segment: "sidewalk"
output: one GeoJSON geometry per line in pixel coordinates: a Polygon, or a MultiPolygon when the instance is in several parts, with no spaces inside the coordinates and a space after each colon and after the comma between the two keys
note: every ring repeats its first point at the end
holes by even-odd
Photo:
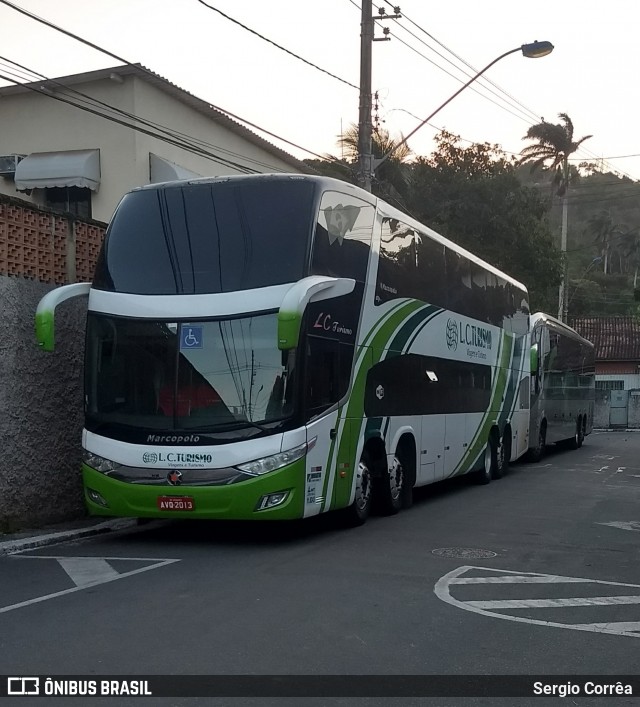
{"type": "Polygon", "coordinates": [[[0,556],[6,555],[77,539],[136,527],[137,523],[136,519],[120,518],[107,519],[101,518],[90,518],[85,518],[36,529],[28,529],[13,533],[4,534],[0,533],[0,556]]]}

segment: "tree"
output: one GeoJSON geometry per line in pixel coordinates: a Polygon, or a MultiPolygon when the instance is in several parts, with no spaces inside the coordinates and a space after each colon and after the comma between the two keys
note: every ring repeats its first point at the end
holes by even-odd
{"type": "Polygon", "coordinates": [[[588,220],[588,229],[594,237],[594,241],[599,247],[601,257],[603,261],[603,271],[605,274],[610,271],[609,264],[609,259],[615,239],[624,233],[621,225],[614,222],[610,210],[603,209],[588,220]]]}
{"type": "Polygon", "coordinates": [[[561,275],[561,259],[547,221],[547,205],[536,189],[523,186],[518,178],[515,164],[497,146],[486,143],[461,147],[459,136],[443,131],[436,137],[437,149],[429,158],[419,158],[411,165],[412,177],[408,207],[414,217],[524,283],[530,290],[532,309],[548,311],[554,302],[561,275]]]}
{"type": "MultiPolygon", "coordinates": [[[[593,136],[589,135],[583,137],[578,140],[574,140],[574,127],[572,121],[566,113],[559,113],[561,123],[553,124],[543,121],[530,127],[523,139],[536,140],[535,144],[529,145],[522,150],[520,163],[530,163],[532,171],[546,165],[553,173],[552,182],[557,194],[562,200],[562,217],[561,250],[564,256],[566,252],[568,215],[568,202],[567,197],[571,173],[569,162],[570,155],[576,152],[583,142],[593,136]]],[[[559,294],[558,316],[561,320],[565,318],[565,288],[567,268],[565,262],[559,294]]]]}
{"type": "Polygon", "coordinates": [[[623,243],[622,245],[623,251],[626,257],[626,261],[630,268],[634,270],[633,285],[634,293],[637,288],[638,282],[638,273],[640,266],[640,234],[637,228],[633,228],[623,234],[623,243]]]}
{"type": "MultiPolygon", "coordinates": [[[[395,202],[402,207],[406,206],[404,198],[407,192],[410,178],[410,171],[408,167],[408,162],[413,153],[406,143],[400,144],[402,137],[398,140],[391,138],[388,131],[379,128],[372,133],[372,152],[375,159],[379,159],[388,154],[392,155],[375,171],[375,176],[372,187],[373,192],[382,198],[395,202]]],[[[347,158],[357,169],[359,136],[358,127],[353,123],[339,138],[338,143],[345,150],[347,158]]]]}

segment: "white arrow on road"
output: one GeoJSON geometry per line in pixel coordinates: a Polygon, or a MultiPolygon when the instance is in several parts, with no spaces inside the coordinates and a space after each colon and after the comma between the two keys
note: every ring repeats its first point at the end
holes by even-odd
{"type": "Polygon", "coordinates": [[[5,613],[17,609],[109,582],[163,567],[179,561],[178,559],[141,558],[121,557],[108,557],[104,558],[30,555],[11,555],[10,560],[36,559],[43,560],[55,560],[65,571],[75,585],[74,587],[35,598],[0,608],[0,613],[5,613]],[[109,561],[122,562],[150,563],[129,571],[119,572],[111,565],[109,561]]]}
{"type": "Polygon", "coordinates": [[[459,608],[493,618],[552,627],[611,634],[640,638],[640,585],[572,577],[534,573],[525,573],[484,567],[462,566],[440,578],[434,588],[434,592],[441,600],[459,608]],[[549,597],[545,599],[503,599],[465,600],[454,597],[451,592],[464,585],[486,585],[488,594],[491,594],[491,585],[532,585],[535,584],[560,585],[591,585],[595,594],[602,585],[610,587],[620,587],[620,595],[610,596],[549,597]],[[538,609],[562,609],[568,607],[586,607],[585,611],[597,611],[597,607],[614,605],[636,607],[631,618],[639,620],[611,622],[575,623],[542,620],[502,613],[498,610],[511,611],[521,609],[529,612],[538,609]]]}

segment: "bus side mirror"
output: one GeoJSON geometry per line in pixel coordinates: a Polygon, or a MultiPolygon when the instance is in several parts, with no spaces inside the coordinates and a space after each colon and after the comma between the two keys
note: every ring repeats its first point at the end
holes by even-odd
{"type": "Polygon", "coordinates": [[[355,280],[350,278],[337,278],[322,276],[309,276],[295,283],[286,293],[278,313],[278,349],[285,351],[295,348],[298,344],[303,314],[308,303],[337,297],[351,293],[355,287],[355,280]]]}
{"type": "Polygon", "coordinates": [[[530,351],[530,370],[532,375],[537,375],[539,371],[539,348],[537,343],[532,345],[530,351]]]}
{"type": "Polygon", "coordinates": [[[55,329],[54,325],[55,311],[56,306],[66,300],[77,296],[88,295],[91,287],[91,283],[74,283],[54,289],[45,295],[40,301],[36,309],[35,322],[36,336],[39,346],[46,351],[53,351],[55,346],[55,329]]]}

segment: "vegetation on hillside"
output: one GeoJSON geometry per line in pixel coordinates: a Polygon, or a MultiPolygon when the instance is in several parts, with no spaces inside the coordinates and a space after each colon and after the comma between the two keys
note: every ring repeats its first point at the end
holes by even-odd
{"type": "MultiPolygon", "coordinates": [[[[567,275],[566,298],[569,317],[640,313],[633,292],[640,290],[640,182],[602,170],[597,164],[576,163],[570,156],[587,136],[576,142],[573,138],[573,124],[565,113],[556,127],[545,122],[529,139],[539,141],[523,157],[537,163],[535,171],[518,159],[508,157],[499,146],[486,143],[461,146],[461,138],[443,130],[436,138],[436,148],[430,156],[416,156],[406,147],[386,161],[376,174],[373,190],[377,195],[526,284],[530,292],[532,311],[543,310],[555,315],[558,309],[558,288],[562,275],[561,238],[563,197],[568,214],[566,256],[567,275]],[[553,143],[545,141],[554,130],[569,143],[552,154],[553,143]]],[[[357,157],[357,128],[353,126],[339,140],[346,158],[307,161],[317,172],[356,183],[357,157]]],[[[378,158],[399,143],[382,130],[373,136],[373,153],[378,158]]]]}

